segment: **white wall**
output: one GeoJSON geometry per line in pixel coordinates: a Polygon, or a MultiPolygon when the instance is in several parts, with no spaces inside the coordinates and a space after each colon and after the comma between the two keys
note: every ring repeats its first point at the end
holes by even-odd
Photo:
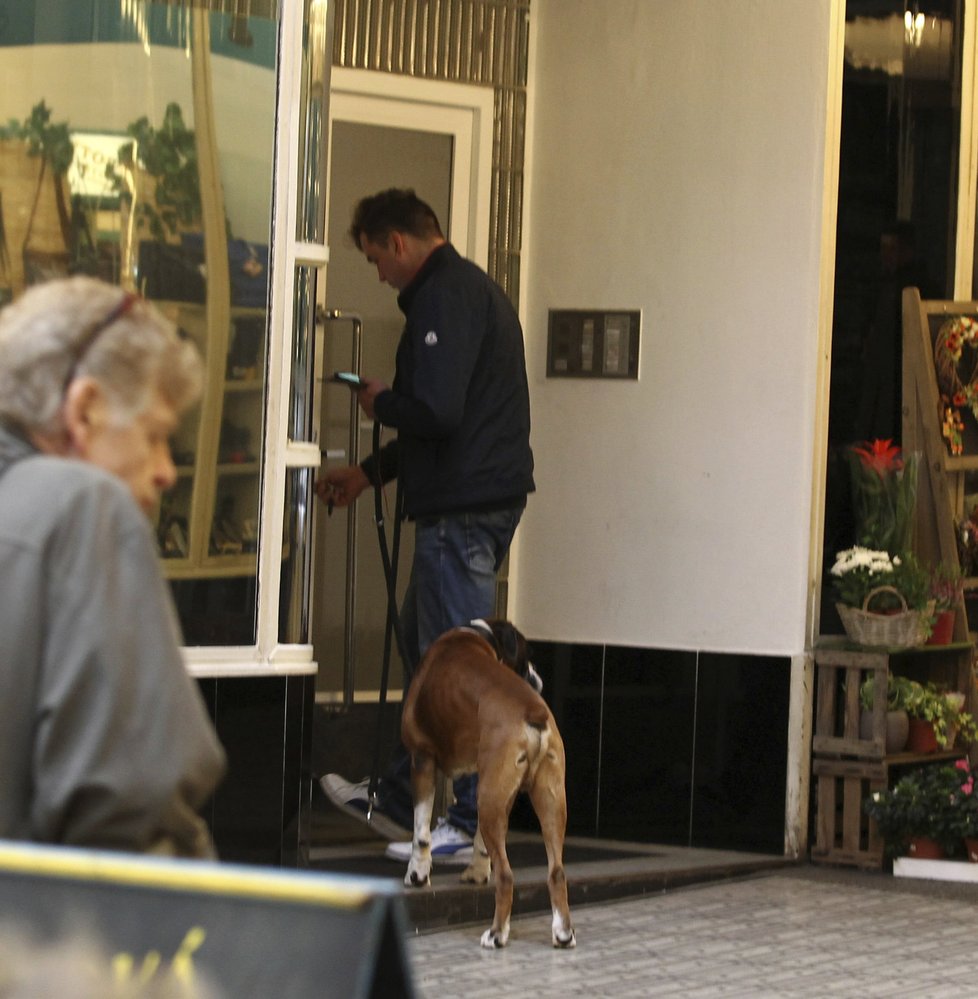
{"type": "Polygon", "coordinates": [[[530,500],[513,557],[511,615],[537,639],[790,655],[804,648],[815,408],[819,243],[830,0],[534,0],[532,7],[531,113],[523,290],[538,491],[530,500]],[[547,314],[549,308],[642,309],[640,379],[629,383],[545,378],[547,314]]]}

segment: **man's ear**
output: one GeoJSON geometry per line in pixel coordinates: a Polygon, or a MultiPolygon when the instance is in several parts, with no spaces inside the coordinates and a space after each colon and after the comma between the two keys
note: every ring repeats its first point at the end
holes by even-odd
{"type": "Polygon", "coordinates": [[[404,254],[406,247],[404,235],[397,230],[391,230],[388,237],[390,251],[396,256],[401,256],[404,254]]]}
{"type": "Polygon", "coordinates": [[[91,377],[84,376],[72,380],[67,389],[63,406],[63,423],[68,446],[71,451],[83,457],[87,454],[95,433],[104,425],[106,400],[100,384],[91,377]]]}

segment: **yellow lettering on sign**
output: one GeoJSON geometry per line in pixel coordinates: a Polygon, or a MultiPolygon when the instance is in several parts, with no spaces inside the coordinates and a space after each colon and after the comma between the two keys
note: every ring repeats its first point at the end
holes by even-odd
{"type": "MultiPolygon", "coordinates": [[[[153,950],[146,953],[136,975],[136,961],[132,954],[122,952],[114,956],[111,963],[114,980],[121,985],[132,983],[135,977],[136,984],[143,986],[152,981],[158,973],[165,972],[166,967],[158,951],[153,950]]],[[[193,955],[202,945],[206,937],[206,932],[202,927],[194,926],[189,929],[169,964],[174,978],[186,986],[192,986],[194,982],[194,972],[193,955]]]]}

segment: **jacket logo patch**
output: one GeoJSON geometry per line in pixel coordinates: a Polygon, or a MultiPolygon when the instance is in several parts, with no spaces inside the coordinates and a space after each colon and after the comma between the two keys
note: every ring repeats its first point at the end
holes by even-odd
{"type": "Polygon", "coordinates": [[[424,343],[428,346],[435,346],[438,342],[438,336],[434,330],[429,330],[425,335],[424,339],[424,343]]]}

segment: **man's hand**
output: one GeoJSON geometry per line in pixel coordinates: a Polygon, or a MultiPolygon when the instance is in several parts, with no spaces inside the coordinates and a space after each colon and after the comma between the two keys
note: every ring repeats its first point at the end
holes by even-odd
{"type": "Polygon", "coordinates": [[[332,506],[347,507],[370,485],[369,480],[359,464],[330,470],[317,480],[314,487],[317,496],[331,508],[332,506]]]}
{"type": "Polygon", "coordinates": [[[356,393],[358,402],[365,415],[371,420],[375,419],[374,405],[374,401],[377,395],[389,388],[385,383],[378,379],[364,379],[361,388],[356,393]]]}

